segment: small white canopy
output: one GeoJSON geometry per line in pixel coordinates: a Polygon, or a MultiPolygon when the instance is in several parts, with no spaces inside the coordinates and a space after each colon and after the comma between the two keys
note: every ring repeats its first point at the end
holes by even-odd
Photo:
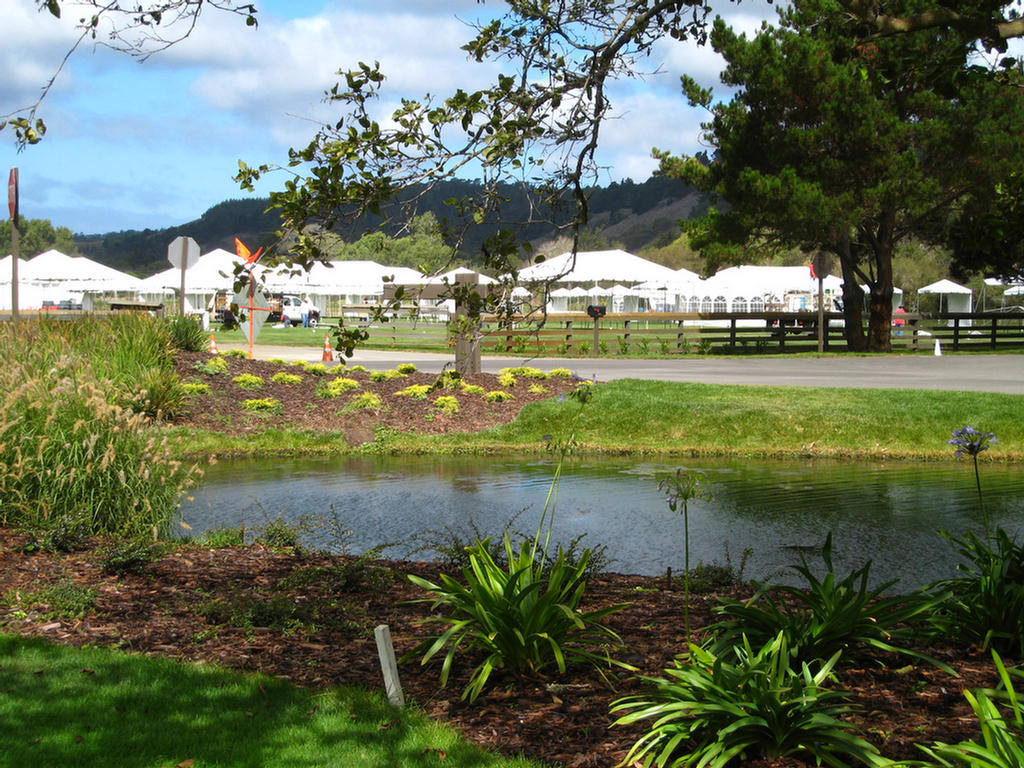
{"type": "Polygon", "coordinates": [[[1011,287],[1004,291],[1004,295],[1011,296],[1019,295],[1024,294],[1024,285],[1019,285],[1019,284],[1011,287]]]}
{"type": "Polygon", "coordinates": [[[573,255],[570,251],[519,271],[520,282],[539,282],[556,278],[559,283],[590,283],[606,281],[634,284],[650,280],[670,280],[676,275],[674,270],[621,250],[583,251],[577,253],[573,263],[573,255]]]}
{"type": "Polygon", "coordinates": [[[921,288],[917,292],[922,293],[949,294],[966,295],[974,295],[971,289],[947,279],[943,279],[921,288]]]}

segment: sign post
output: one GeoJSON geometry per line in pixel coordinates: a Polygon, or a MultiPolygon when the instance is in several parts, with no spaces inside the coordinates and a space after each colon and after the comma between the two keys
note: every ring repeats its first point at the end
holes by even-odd
{"type": "Polygon", "coordinates": [[[186,271],[197,263],[200,256],[199,246],[195,240],[190,237],[178,236],[168,245],[168,260],[173,267],[179,268],[181,272],[180,279],[179,314],[184,316],[185,312],[186,271]]]}
{"type": "Polygon", "coordinates": [[[18,267],[20,247],[18,225],[19,212],[18,169],[12,168],[9,176],[8,191],[10,219],[12,223],[11,240],[12,272],[12,321],[16,323],[19,319],[19,284],[18,267]]]}

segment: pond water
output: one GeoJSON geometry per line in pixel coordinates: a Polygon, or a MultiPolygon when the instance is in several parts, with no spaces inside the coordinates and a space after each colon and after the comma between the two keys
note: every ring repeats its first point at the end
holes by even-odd
{"type": "MultiPolygon", "coordinates": [[[[703,472],[711,498],[689,503],[691,566],[699,562],[739,565],[744,550],[750,549],[744,574],[747,578],[793,581],[789,567],[805,553],[810,563],[821,562],[816,553],[830,530],[834,538],[834,565],[840,574],[872,560],[872,582],[900,579],[893,591],[905,591],[955,573],[953,549],[936,530],[983,532],[972,465],[969,461],[930,464],[688,459],[678,462],[588,459],[566,461],[557,490],[553,537],[564,544],[583,534],[586,547],[606,547],[610,571],[656,575],[683,570],[684,523],[681,513],[671,513],[657,481],[680,467],[703,472]]],[[[424,532],[496,535],[514,518],[513,530],[535,532],[557,464],[554,458],[361,457],[357,458],[246,460],[222,461],[208,468],[203,482],[182,505],[181,516],[195,535],[216,526],[257,528],[277,517],[293,522],[310,515],[328,523],[306,543],[327,550],[356,553],[387,543],[386,557],[403,558],[432,536],[424,532]]],[[[987,462],[980,467],[986,507],[993,523],[1016,535],[1024,529],[1024,469],[987,462]]],[[[414,559],[431,559],[436,552],[428,549],[413,553],[414,559]]]]}

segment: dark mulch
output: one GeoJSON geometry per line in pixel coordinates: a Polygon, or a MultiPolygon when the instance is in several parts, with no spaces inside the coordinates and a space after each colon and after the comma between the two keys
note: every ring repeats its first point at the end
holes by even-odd
{"type": "MultiPolygon", "coordinates": [[[[92,551],[62,555],[22,552],[20,535],[0,529],[0,596],[68,579],[97,590],[96,608],[80,620],[48,619],[41,604],[19,615],[13,607],[0,607],[0,629],[71,645],[98,644],[190,661],[207,661],[242,670],[256,670],[311,687],[346,684],[383,689],[372,631],[379,624],[389,625],[399,655],[409,650],[429,632],[419,623],[428,616],[428,605],[405,603],[422,595],[401,576],[410,572],[435,580],[443,568],[431,563],[378,562],[361,582],[342,591],[327,588],[328,576],[323,572],[303,586],[294,576],[310,568],[351,564],[351,559],[289,551],[275,552],[261,546],[221,549],[181,548],[163,557],[144,575],[104,575],[92,551]],[[210,605],[243,604],[277,605],[280,612],[296,619],[289,628],[216,624],[210,605]]],[[[431,716],[447,720],[473,742],[506,753],[521,753],[562,766],[613,766],[619,762],[640,732],[634,728],[610,728],[609,705],[616,697],[639,690],[636,679],[623,676],[613,687],[592,668],[572,668],[564,679],[518,680],[500,676],[473,705],[459,699],[469,671],[466,662],[460,663],[448,688],[438,688],[438,665],[409,661],[399,667],[406,698],[431,716]]],[[[959,671],[959,677],[896,657],[844,667],[839,681],[859,710],[854,720],[889,758],[921,757],[913,744],[977,737],[976,723],[961,694],[965,688],[995,685],[992,663],[981,652],[948,644],[928,650],[959,671]]],[[[683,593],[676,584],[640,576],[605,574],[591,580],[586,604],[631,603],[608,621],[626,643],[621,658],[648,675],[657,675],[684,646],[683,593]]],[[[709,622],[714,595],[699,592],[691,597],[691,622],[697,633],[709,622]]],[[[797,760],[743,762],[744,768],[805,765],[797,760]]]]}
{"type": "Polygon", "coordinates": [[[482,387],[485,392],[501,390],[512,394],[512,399],[501,402],[487,402],[481,394],[467,394],[457,389],[437,389],[424,399],[396,396],[395,392],[413,385],[432,385],[439,379],[435,374],[417,373],[383,382],[371,382],[369,373],[330,367],[327,375],[313,375],[296,366],[224,356],[229,368],[228,374],[210,375],[196,371],[195,366],[212,358],[208,353],[181,353],[176,360],[177,368],[182,380],[203,382],[210,386],[211,392],[191,398],[184,412],[174,419],[176,424],[215,431],[228,431],[233,434],[260,432],[270,428],[288,428],[322,433],[341,432],[350,446],[373,441],[378,427],[422,434],[439,434],[475,432],[511,421],[526,404],[565,394],[573,389],[575,382],[569,377],[553,377],[539,382],[520,375],[512,387],[502,387],[495,374],[477,374],[464,377],[466,383],[482,387]],[[360,388],[336,398],[319,397],[318,389],[337,374],[356,380],[360,388]],[[274,398],[281,403],[280,414],[254,414],[243,409],[243,401],[253,398],[274,398]],[[352,395],[369,391],[381,397],[383,407],[373,410],[349,410],[347,406],[352,395]],[[459,406],[458,413],[443,413],[434,407],[434,400],[441,395],[456,396],[459,406]],[[232,378],[245,373],[261,377],[263,384],[257,389],[241,389],[232,378]],[[270,380],[278,372],[302,375],[298,384],[279,384],[270,380]],[[531,392],[531,384],[538,384],[543,390],[531,392]]]}

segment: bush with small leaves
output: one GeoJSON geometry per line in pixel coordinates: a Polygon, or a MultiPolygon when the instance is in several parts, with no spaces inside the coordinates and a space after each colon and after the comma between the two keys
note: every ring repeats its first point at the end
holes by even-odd
{"type": "Polygon", "coordinates": [[[164,547],[156,543],[139,539],[128,539],[110,543],[97,550],[96,555],[104,573],[116,575],[134,574],[139,575],[145,573],[151,565],[163,555],[164,547]]]}
{"type": "Polygon", "coordinates": [[[403,363],[396,366],[396,370],[400,373],[407,375],[417,373],[418,370],[415,364],[409,363],[403,363]]]}
{"type": "Polygon", "coordinates": [[[211,389],[208,383],[202,382],[183,382],[181,385],[182,391],[189,396],[196,396],[210,393],[211,389]]]}
{"type": "Polygon", "coordinates": [[[282,408],[281,402],[275,398],[260,398],[256,399],[248,399],[243,401],[242,406],[244,410],[257,413],[271,413],[276,414],[281,412],[282,408]]]}
{"type": "Polygon", "coordinates": [[[289,385],[295,385],[301,383],[302,379],[301,375],[287,373],[285,372],[279,372],[271,376],[271,381],[278,384],[289,385]]]}
{"type": "Polygon", "coordinates": [[[361,388],[359,382],[353,379],[344,377],[337,377],[318,386],[316,392],[317,396],[323,398],[335,398],[340,397],[343,393],[361,388]]]}
{"type": "Polygon", "coordinates": [[[378,383],[387,381],[389,379],[388,372],[374,370],[369,372],[368,378],[373,382],[377,382],[378,383]]]}
{"type": "Polygon", "coordinates": [[[226,351],[222,353],[222,357],[226,358],[247,359],[248,357],[247,352],[243,350],[239,349],[226,350],[226,351]]]}
{"type": "Polygon", "coordinates": [[[499,403],[514,399],[514,396],[510,393],[500,390],[495,390],[484,393],[484,399],[488,402],[499,403]]]}
{"type": "Polygon", "coordinates": [[[253,374],[243,373],[233,378],[232,381],[240,387],[240,388],[250,390],[262,388],[264,382],[262,378],[253,374]]]}
{"type": "Polygon", "coordinates": [[[474,395],[481,395],[485,394],[485,390],[482,386],[463,383],[461,389],[465,394],[474,395]]]}
{"type": "Polygon", "coordinates": [[[531,394],[546,394],[549,390],[545,386],[539,383],[535,382],[530,384],[528,391],[531,394]]]}
{"type": "Polygon", "coordinates": [[[512,388],[516,386],[516,377],[511,373],[504,373],[499,375],[498,380],[499,385],[503,387],[512,388]]]}
{"type": "Polygon", "coordinates": [[[550,376],[555,377],[570,377],[573,375],[572,371],[566,368],[554,368],[549,372],[550,376]]]}
{"type": "Polygon", "coordinates": [[[278,358],[270,358],[267,362],[274,365],[286,365],[288,364],[284,359],[278,358]]]}
{"type": "Polygon", "coordinates": [[[244,528],[237,528],[223,527],[208,530],[204,532],[197,542],[199,546],[206,548],[215,549],[228,547],[243,546],[245,542],[245,533],[244,528]]]}
{"type": "Polygon", "coordinates": [[[435,409],[443,413],[454,414],[459,412],[459,404],[456,397],[448,395],[444,395],[437,397],[434,401],[434,405],[435,409]]]}
{"type": "Polygon", "coordinates": [[[358,372],[365,373],[367,372],[367,368],[364,366],[356,364],[358,365],[350,366],[347,369],[348,371],[354,373],[358,372]]]}
{"type": "Polygon", "coordinates": [[[298,527],[289,523],[279,516],[268,521],[261,527],[253,540],[255,544],[259,544],[273,549],[294,548],[299,547],[299,532],[298,527]]]}
{"type": "Polygon", "coordinates": [[[432,388],[430,385],[424,385],[411,385],[394,393],[396,396],[407,397],[414,399],[426,399],[432,388]]]}
{"type": "Polygon", "coordinates": [[[435,381],[435,386],[444,389],[455,389],[463,385],[461,374],[455,371],[445,370],[435,381]]]}
{"type": "Polygon", "coordinates": [[[374,393],[370,392],[363,392],[349,400],[345,407],[345,411],[350,412],[358,410],[380,410],[382,406],[382,401],[380,397],[374,393]]]}
{"type": "Polygon", "coordinates": [[[201,373],[208,375],[220,375],[228,373],[228,364],[222,357],[214,356],[205,362],[198,362],[193,365],[193,369],[201,373]]]}

